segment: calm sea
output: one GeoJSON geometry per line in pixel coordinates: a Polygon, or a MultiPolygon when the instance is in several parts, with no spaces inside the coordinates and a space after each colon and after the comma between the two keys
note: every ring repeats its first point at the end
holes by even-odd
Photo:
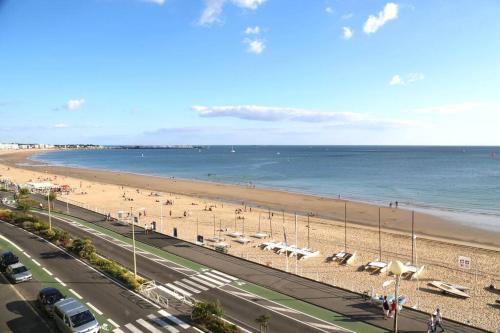
{"type": "Polygon", "coordinates": [[[322,146],[234,146],[234,153],[231,146],[211,146],[200,149],[130,149],[75,151],[61,151],[38,154],[32,159],[52,164],[109,170],[117,170],[149,175],[166,176],[240,184],[250,184],[292,191],[336,197],[340,194],[344,198],[384,204],[397,201],[404,206],[446,217],[461,223],[473,224],[479,227],[500,231],[500,147],[430,147],[322,146]]]}

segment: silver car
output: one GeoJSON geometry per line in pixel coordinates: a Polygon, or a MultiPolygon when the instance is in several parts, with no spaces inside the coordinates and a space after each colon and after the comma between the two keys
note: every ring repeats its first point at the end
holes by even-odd
{"type": "Polygon", "coordinates": [[[9,280],[13,283],[18,283],[31,280],[32,279],[32,275],[30,271],[20,262],[18,263],[7,266],[6,272],[5,274],[9,280]]]}
{"type": "Polygon", "coordinates": [[[64,333],[99,333],[100,329],[99,324],[88,308],[78,301],[72,298],[67,298],[59,301],[54,304],[53,313],[55,322],[60,331],[64,333]]]}

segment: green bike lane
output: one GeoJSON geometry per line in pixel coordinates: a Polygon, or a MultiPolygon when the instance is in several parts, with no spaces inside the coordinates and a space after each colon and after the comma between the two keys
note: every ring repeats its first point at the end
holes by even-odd
{"type": "MultiPolygon", "coordinates": [[[[260,298],[282,306],[286,308],[318,319],[326,324],[329,323],[335,326],[351,331],[358,332],[375,333],[387,332],[389,331],[361,321],[356,321],[348,317],[330,310],[316,306],[306,302],[249,282],[240,279],[231,283],[232,287],[253,295],[258,299],[260,298]]],[[[202,272],[210,268],[195,262],[146,243],[136,240],[136,249],[153,255],[166,260],[176,265],[198,272],[202,272]]],[[[109,229],[73,216],[54,212],[54,216],[77,223],[84,227],[95,231],[128,245],[132,245],[132,239],[109,229]]]]}

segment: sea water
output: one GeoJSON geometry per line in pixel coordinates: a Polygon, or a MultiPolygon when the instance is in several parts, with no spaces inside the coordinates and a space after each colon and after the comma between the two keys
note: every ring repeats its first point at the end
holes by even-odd
{"type": "Polygon", "coordinates": [[[57,151],[37,154],[32,159],[58,165],[131,172],[141,174],[201,180],[273,188],[310,194],[344,198],[387,205],[397,200],[401,205],[479,227],[500,231],[500,147],[344,146],[207,146],[200,149],[118,149],[57,151]]]}

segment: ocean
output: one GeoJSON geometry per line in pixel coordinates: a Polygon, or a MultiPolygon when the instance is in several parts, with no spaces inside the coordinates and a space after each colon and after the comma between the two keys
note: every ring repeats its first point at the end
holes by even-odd
{"type": "Polygon", "coordinates": [[[433,147],[401,146],[234,146],[234,153],[231,146],[208,146],[201,149],[135,149],[75,150],[46,152],[32,156],[33,160],[57,165],[130,172],[140,174],[191,179],[236,184],[253,185],[309,194],[343,198],[386,205],[396,201],[403,207],[433,214],[461,223],[470,224],[491,230],[500,231],[500,147],[433,147]]]}

